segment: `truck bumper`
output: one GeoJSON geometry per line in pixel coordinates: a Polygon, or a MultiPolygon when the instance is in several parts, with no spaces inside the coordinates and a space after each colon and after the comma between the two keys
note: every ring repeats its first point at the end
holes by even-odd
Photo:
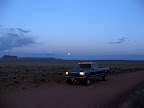
{"type": "Polygon", "coordinates": [[[81,77],[71,76],[66,76],[64,77],[68,80],[74,81],[74,80],[78,81],[82,81],[85,80],[86,76],[81,77]]]}

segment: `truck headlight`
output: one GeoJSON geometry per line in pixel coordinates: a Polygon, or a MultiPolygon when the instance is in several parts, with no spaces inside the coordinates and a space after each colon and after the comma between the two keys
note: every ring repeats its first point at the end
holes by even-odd
{"type": "Polygon", "coordinates": [[[80,72],[80,76],[85,76],[85,72],[80,72]]]}
{"type": "Polygon", "coordinates": [[[68,75],[68,72],[65,72],[66,75],[68,75]]]}

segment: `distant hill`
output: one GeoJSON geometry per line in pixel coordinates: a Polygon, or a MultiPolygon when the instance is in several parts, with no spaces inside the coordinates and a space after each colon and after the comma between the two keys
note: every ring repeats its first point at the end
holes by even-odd
{"type": "Polygon", "coordinates": [[[53,60],[51,61],[56,60],[61,60],[63,59],[58,59],[54,58],[50,57],[52,58],[46,58],[32,57],[28,57],[18,58],[17,56],[5,55],[0,59],[2,61],[13,61],[17,60],[20,61],[18,60],[23,61],[44,61],[53,60]]]}
{"type": "Polygon", "coordinates": [[[17,56],[4,55],[1,59],[4,60],[17,60],[18,59],[17,56]]]}

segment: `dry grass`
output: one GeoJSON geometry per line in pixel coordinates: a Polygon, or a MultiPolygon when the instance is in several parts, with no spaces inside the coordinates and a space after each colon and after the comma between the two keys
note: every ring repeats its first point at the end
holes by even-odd
{"type": "Polygon", "coordinates": [[[119,108],[144,108],[144,84],[142,85],[138,88],[132,93],[129,95],[127,101],[125,102],[121,105],[120,106],[119,108]]]}

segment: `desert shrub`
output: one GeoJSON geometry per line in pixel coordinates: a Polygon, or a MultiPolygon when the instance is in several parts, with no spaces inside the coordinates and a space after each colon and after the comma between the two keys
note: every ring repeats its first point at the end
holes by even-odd
{"type": "Polygon", "coordinates": [[[12,65],[6,64],[1,64],[0,67],[1,68],[0,73],[0,80],[4,82],[13,81],[11,82],[17,83],[25,81],[30,82],[36,82],[40,81],[45,82],[46,80],[50,80],[55,77],[58,76],[62,76],[60,75],[64,76],[64,74],[67,69],[67,67],[61,66],[56,66],[52,65],[54,66],[42,65],[27,65],[23,64],[19,65],[10,64],[12,65]]]}
{"type": "Polygon", "coordinates": [[[144,108],[144,88],[143,90],[137,91],[133,94],[130,96],[130,101],[131,105],[135,108],[144,108]]]}
{"type": "Polygon", "coordinates": [[[129,64],[100,64],[100,67],[110,67],[110,74],[115,74],[129,72],[139,71],[144,70],[144,64],[140,64],[134,63],[136,64],[131,64],[127,63],[129,64]]]}
{"type": "Polygon", "coordinates": [[[125,102],[121,105],[120,106],[119,108],[144,108],[144,85],[142,85],[142,86],[129,95],[127,101],[125,102]]]}
{"type": "MultiPolygon", "coordinates": [[[[29,62],[20,61],[16,62],[4,62],[6,63],[0,62],[0,82],[6,83],[8,82],[12,82],[17,84],[23,82],[35,83],[44,82],[48,82],[54,80],[52,81],[58,82],[58,83],[63,81],[64,80],[65,80],[64,76],[66,70],[73,69],[75,66],[79,61],[41,61],[33,61],[29,62]]],[[[120,73],[129,72],[135,71],[144,70],[144,62],[136,62],[138,61],[130,62],[124,62],[126,61],[117,62],[113,61],[115,62],[96,61],[99,65],[100,63],[100,67],[110,67],[110,74],[116,74],[120,73]]]]}

